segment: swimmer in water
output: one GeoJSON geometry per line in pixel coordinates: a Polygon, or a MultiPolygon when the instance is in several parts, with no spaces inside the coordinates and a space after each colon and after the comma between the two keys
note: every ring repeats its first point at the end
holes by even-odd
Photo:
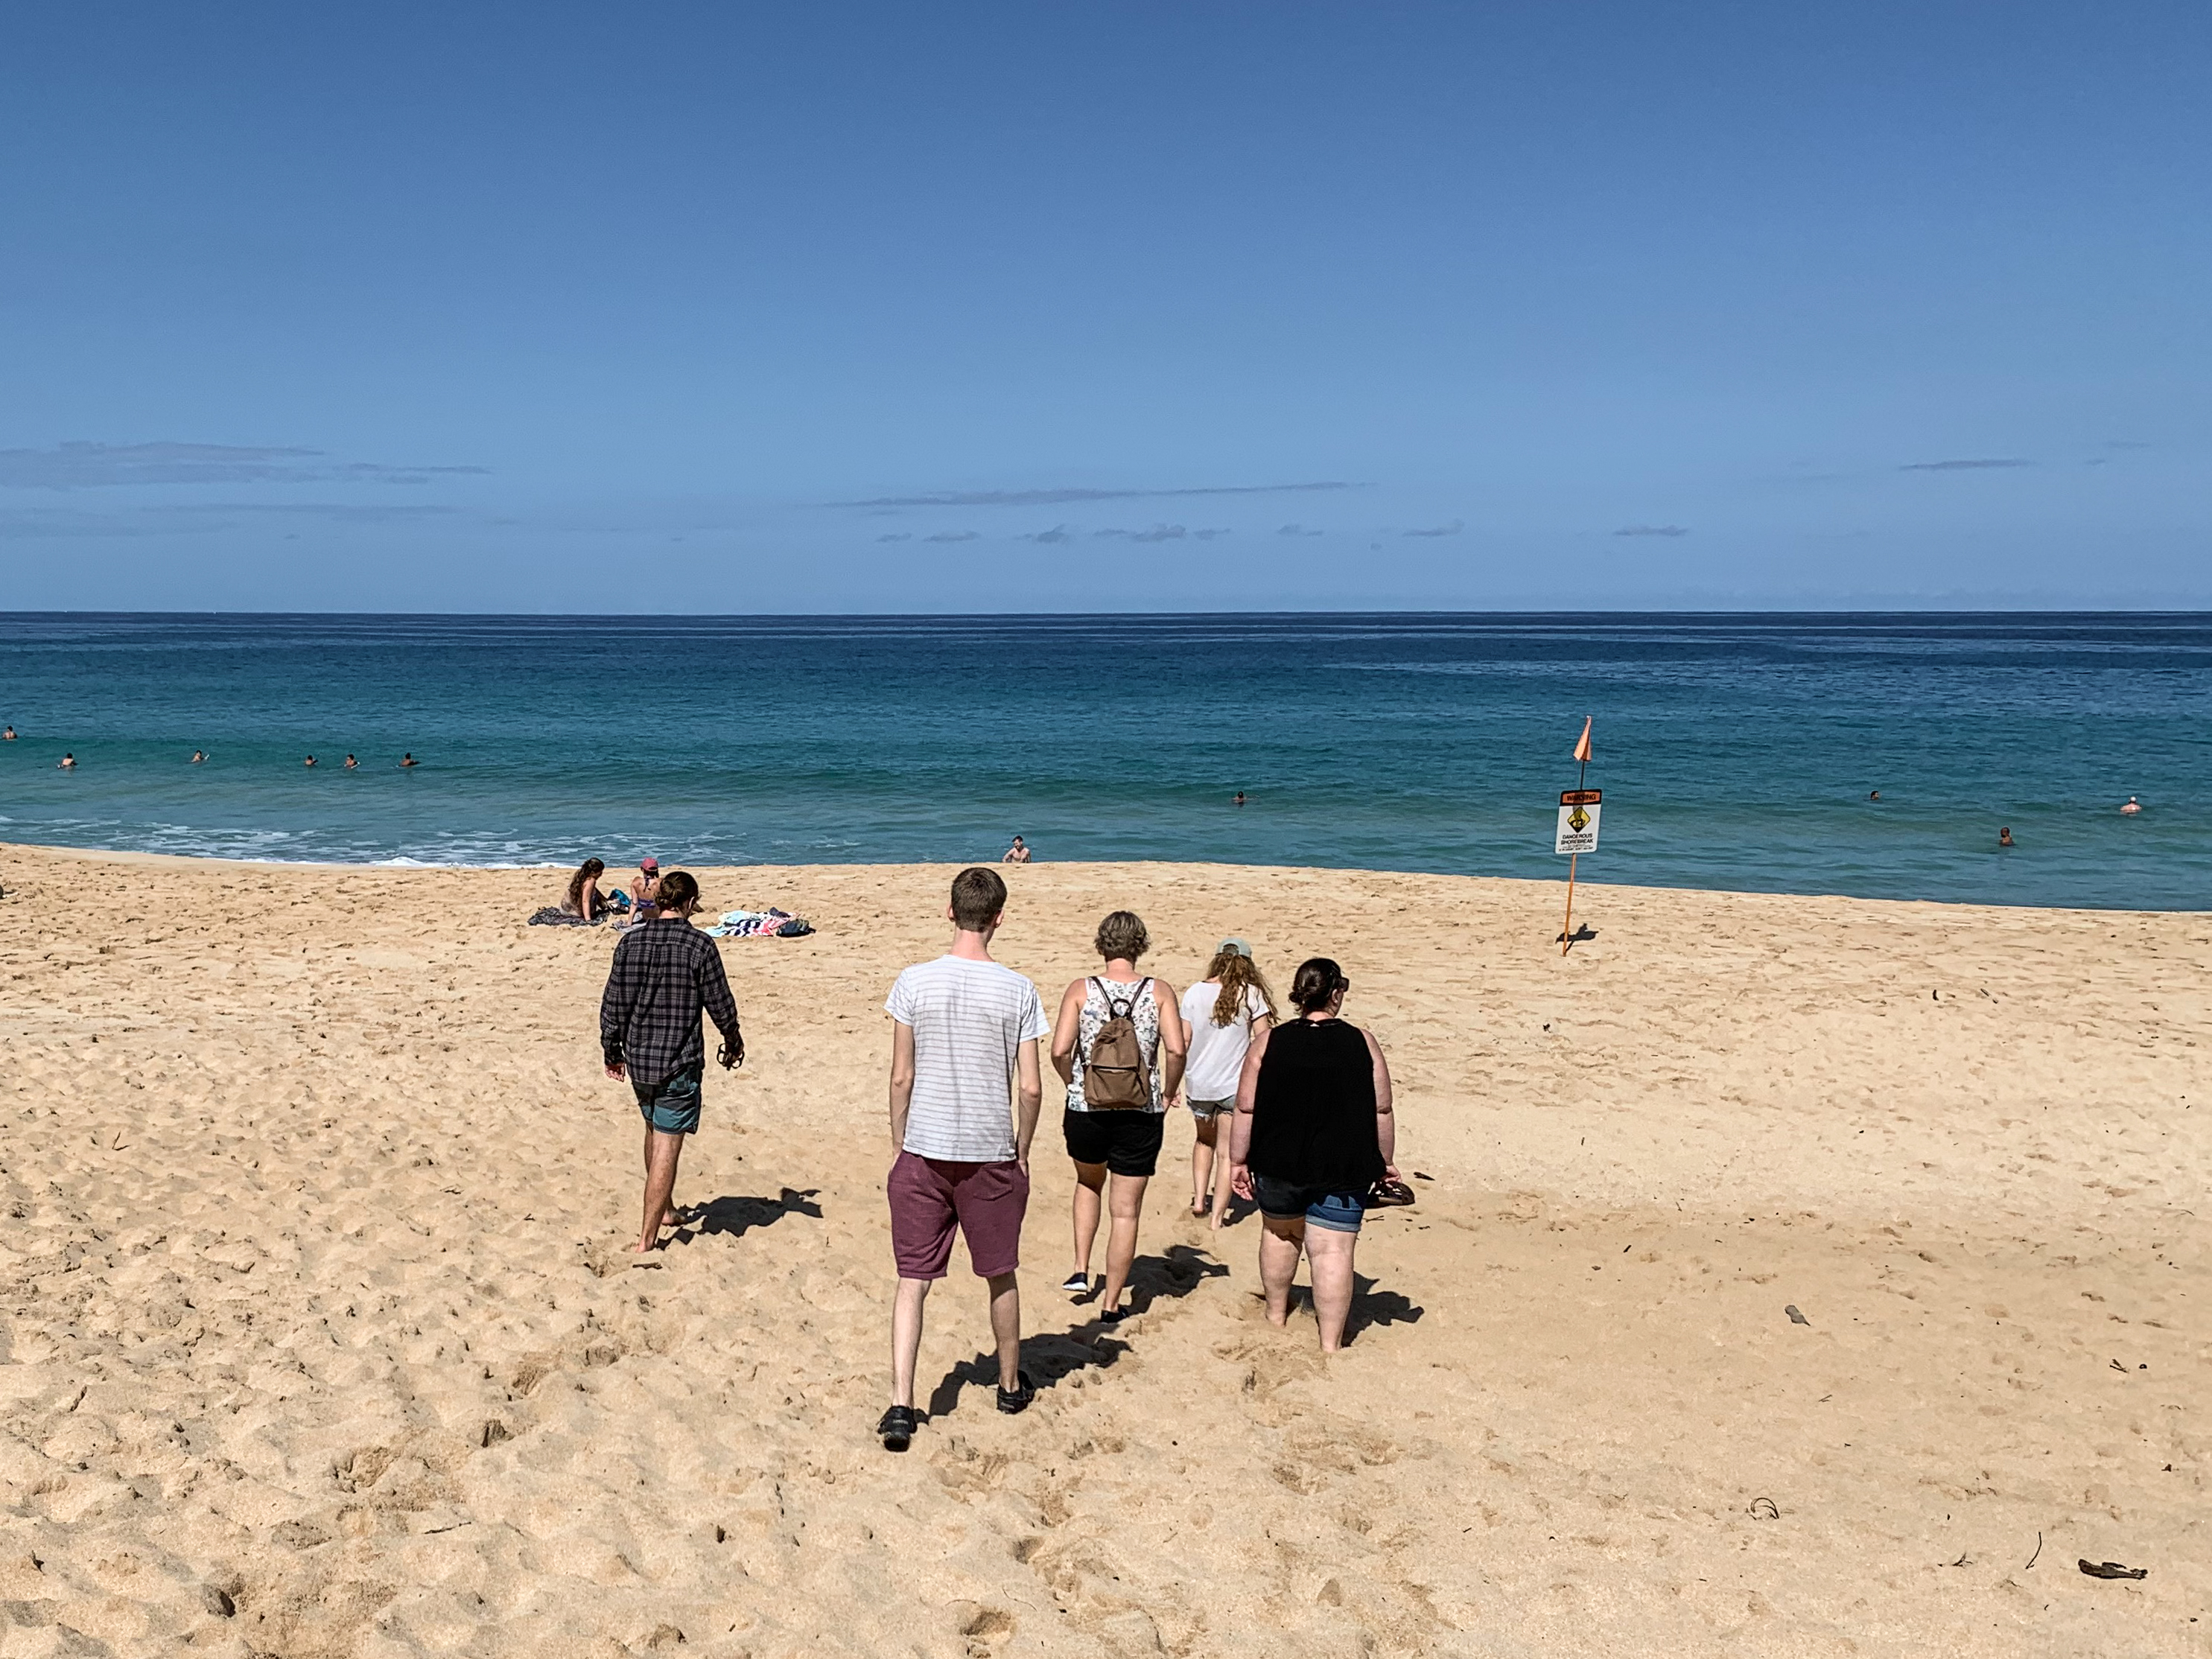
{"type": "Polygon", "coordinates": [[[305,758],[303,764],[308,768],[313,768],[317,763],[316,757],[310,753],[305,758]]]}
{"type": "Polygon", "coordinates": [[[2001,827],[1998,841],[1998,845],[2002,848],[2010,848],[2016,845],[2009,827],[2001,827]]]}
{"type": "Polygon", "coordinates": [[[1879,802],[1881,799],[1880,791],[1876,789],[1869,792],[1869,800],[1872,802],[1879,802]]]}
{"type": "Polygon", "coordinates": [[[1232,805],[1241,807],[1246,805],[1247,797],[1244,792],[1239,790],[1232,796],[1232,805]]]}
{"type": "Polygon", "coordinates": [[[74,758],[73,752],[66,752],[58,765],[60,769],[75,769],[76,763],[74,758]]]}
{"type": "Polygon", "coordinates": [[[204,750],[196,750],[191,758],[191,763],[198,764],[204,763],[206,756],[204,750]]]}
{"type": "Polygon", "coordinates": [[[359,764],[356,758],[352,753],[347,753],[343,763],[344,769],[357,769],[359,764]]]}
{"type": "Polygon", "coordinates": [[[404,755],[399,765],[403,768],[412,768],[420,764],[409,751],[404,755]]]}
{"type": "Polygon", "coordinates": [[[2133,816],[2140,814],[2142,808],[2136,798],[2131,795],[2119,809],[2120,813],[2124,816],[2133,816]]]}
{"type": "Polygon", "coordinates": [[[0,740],[11,741],[17,741],[17,735],[12,725],[9,725],[4,727],[4,732],[0,733],[0,740]]]}

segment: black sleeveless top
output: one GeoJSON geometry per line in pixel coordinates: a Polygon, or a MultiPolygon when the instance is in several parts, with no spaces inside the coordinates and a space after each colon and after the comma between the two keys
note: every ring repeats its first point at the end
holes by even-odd
{"type": "Polygon", "coordinates": [[[1248,1164],[1254,1173],[1300,1186],[1362,1192],[1387,1172],[1376,1137],[1373,1063],[1363,1031],[1339,1018],[1315,1021],[1300,1018],[1271,1030],[1256,1080],[1248,1164]]]}

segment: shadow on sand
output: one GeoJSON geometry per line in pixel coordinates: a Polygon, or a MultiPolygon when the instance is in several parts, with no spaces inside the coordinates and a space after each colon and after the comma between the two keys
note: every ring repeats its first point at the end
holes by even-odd
{"type": "Polygon", "coordinates": [[[727,1194],[714,1198],[696,1212],[696,1218],[672,1237],[669,1243],[690,1244],[695,1237],[724,1236],[738,1239],[754,1229],[772,1225],[791,1214],[820,1219],[824,1212],[815,1200],[819,1189],[799,1191],[785,1187],[777,1199],[727,1194]]]}
{"type": "MultiPolygon", "coordinates": [[[[1109,1369],[1131,1345],[1111,1333],[1116,1328],[1093,1317],[1063,1332],[1038,1332],[1023,1339],[1020,1364],[1042,1392],[1078,1370],[1109,1369]]],[[[1231,1270],[1194,1247],[1177,1243],[1159,1255],[1139,1255],[1133,1266],[1127,1301],[1133,1314],[1142,1314],[1158,1303],[1187,1297],[1206,1279],[1227,1276],[1231,1270]]],[[[933,1389],[925,1407],[927,1419],[933,1419],[952,1413],[964,1389],[972,1385],[996,1391],[998,1378],[996,1355],[981,1352],[971,1359],[956,1364],[933,1389]]],[[[1079,1308],[1097,1294],[1095,1289],[1076,1303],[1079,1308]]],[[[1048,1289],[1043,1293],[1047,1299],[1061,1293],[1048,1289]]]]}

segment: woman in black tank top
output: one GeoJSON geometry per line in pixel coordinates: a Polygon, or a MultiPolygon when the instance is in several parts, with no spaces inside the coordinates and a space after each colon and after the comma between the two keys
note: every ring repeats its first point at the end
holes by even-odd
{"type": "Polygon", "coordinates": [[[1352,1292],[1354,1253],[1367,1194],[1378,1180],[1396,1181],[1392,1091],[1387,1065],[1372,1036],[1338,1018],[1350,983],[1333,960],[1315,957],[1299,966],[1290,994],[1300,1017],[1254,1038],[1241,1082],[1231,1149],[1235,1190],[1258,1204],[1263,1218],[1259,1266],[1271,1323],[1286,1324],[1290,1291],[1301,1252],[1309,1261],[1322,1349],[1332,1352],[1340,1348],[1352,1292]]]}

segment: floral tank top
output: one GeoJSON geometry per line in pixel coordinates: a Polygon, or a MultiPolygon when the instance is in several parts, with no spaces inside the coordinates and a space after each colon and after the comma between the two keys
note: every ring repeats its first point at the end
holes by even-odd
{"type": "Polygon", "coordinates": [[[1081,1113],[1091,1109],[1084,1099],[1085,1064],[1099,1030],[1112,1016],[1101,985],[1109,989],[1115,1002],[1130,1004],[1129,1012],[1144,1057],[1151,1099],[1147,1110],[1156,1114],[1164,1111],[1158,1056],[1159,1042],[1159,1012],[1150,977],[1133,983],[1115,981],[1095,976],[1086,981],[1086,992],[1073,1059],[1073,1074],[1066,1092],[1066,1110],[1081,1113]]]}

